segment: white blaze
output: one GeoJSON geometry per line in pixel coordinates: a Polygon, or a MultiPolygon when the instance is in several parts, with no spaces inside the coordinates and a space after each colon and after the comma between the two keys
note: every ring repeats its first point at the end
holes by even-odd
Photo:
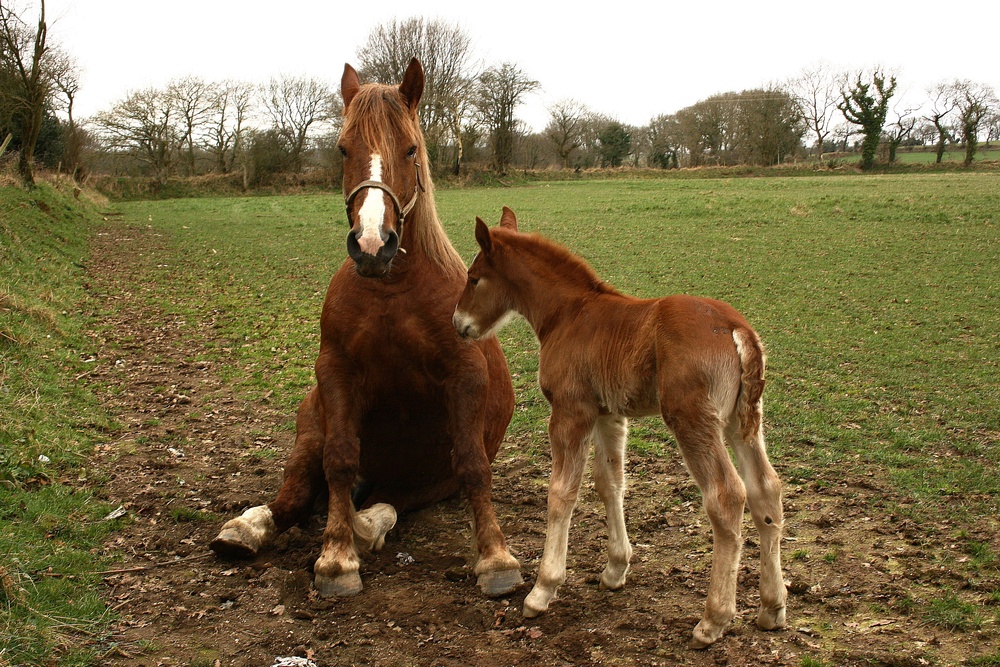
{"type": "MultiPolygon", "coordinates": [[[[359,212],[361,231],[358,241],[360,249],[365,253],[375,255],[384,244],[382,240],[380,231],[383,223],[385,212],[385,200],[381,191],[373,188],[369,188],[363,193],[364,199],[359,212]]],[[[371,164],[369,180],[382,181],[382,168],[381,157],[376,153],[371,156],[371,164]]]]}

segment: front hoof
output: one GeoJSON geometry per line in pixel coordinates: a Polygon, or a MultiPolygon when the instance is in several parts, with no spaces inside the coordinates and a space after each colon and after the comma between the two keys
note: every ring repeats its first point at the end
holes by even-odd
{"type": "Polygon", "coordinates": [[[335,577],[331,577],[324,575],[316,574],[314,581],[314,587],[322,597],[343,597],[355,595],[361,592],[363,588],[361,577],[356,571],[339,575],[335,577]]]}
{"type": "Polygon", "coordinates": [[[602,590],[615,591],[621,590],[624,586],[626,582],[627,571],[617,575],[606,569],[602,574],[600,578],[599,588],[602,590]]]}
{"type": "Polygon", "coordinates": [[[524,582],[519,569],[509,569],[511,570],[489,571],[478,576],[477,583],[482,593],[488,597],[498,597],[507,594],[519,586],[524,582]]]}
{"type": "Polygon", "coordinates": [[[763,630],[774,630],[786,627],[786,608],[783,606],[777,609],[767,609],[762,606],[759,610],[757,621],[758,627],[763,630]]]}
{"type": "Polygon", "coordinates": [[[526,598],[523,605],[522,616],[529,619],[538,617],[547,611],[551,597],[534,589],[526,598]]]}

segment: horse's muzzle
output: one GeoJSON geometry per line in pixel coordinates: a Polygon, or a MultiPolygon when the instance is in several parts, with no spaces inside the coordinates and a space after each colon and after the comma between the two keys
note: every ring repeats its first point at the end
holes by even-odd
{"type": "Polygon", "coordinates": [[[399,249],[399,236],[394,230],[389,230],[383,244],[374,255],[363,251],[360,246],[357,233],[352,229],[347,236],[347,250],[350,257],[355,263],[355,267],[358,274],[364,277],[371,277],[375,278],[385,276],[389,271],[391,264],[399,249]]]}

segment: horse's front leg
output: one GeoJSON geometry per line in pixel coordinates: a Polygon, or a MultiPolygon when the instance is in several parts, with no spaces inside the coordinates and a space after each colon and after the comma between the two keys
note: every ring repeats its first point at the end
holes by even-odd
{"type": "Polygon", "coordinates": [[[519,563],[509,552],[492,504],[491,493],[492,473],[484,442],[484,422],[486,411],[486,369],[484,363],[482,368],[449,382],[447,390],[450,409],[449,428],[452,445],[452,465],[461,490],[469,502],[472,514],[477,561],[474,570],[477,576],[477,584],[485,595],[493,597],[506,594],[522,583],[519,563]]]}
{"type": "MultiPolygon", "coordinates": [[[[320,376],[320,392],[326,416],[322,460],[323,472],[329,493],[327,523],[324,531],[322,551],[314,566],[314,587],[323,596],[344,596],[359,593],[363,587],[359,572],[360,564],[359,551],[381,548],[385,534],[395,524],[396,514],[391,506],[383,504],[376,505],[360,513],[355,513],[350,493],[358,476],[360,464],[360,410],[346,384],[339,383],[332,378],[320,376]]],[[[347,374],[341,374],[338,379],[343,382],[347,374]]]]}
{"type": "Polygon", "coordinates": [[[596,418],[595,411],[581,405],[563,406],[554,400],[549,425],[552,466],[548,496],[548,516],[544,551],[535,585],[524,601],[523,617],[534,618],[547,610],[559,587],[565,581],[568,535],[572,514],[576,504],[587,458],[589,440],[596,418]]]}

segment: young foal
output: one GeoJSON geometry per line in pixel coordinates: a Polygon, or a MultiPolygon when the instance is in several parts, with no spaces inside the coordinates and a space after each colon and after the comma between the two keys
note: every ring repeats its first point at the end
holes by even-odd
{"type": "Polygon", "coordinates": [[[530,618],[545,612],[564,578],[568,532],[586,461],[589,440],[593,439],[595,486],[606,507],[609,534],[608,563],[601,576],[601,588],[616,590],[624,585],[631,552],[623,516],[624,461],[628,418],[659,413],[674,433],[687,466],[701,490],[713,531],[713,561],[705,611],[693,634],[692,646],[700,649],[718,640],[736,612],[736,588],[744,503],[748,504],[761,538],[760,606],[757,623],[763,630],[784,627],[786,592],[780,569],[780,539],[783,520],[780,482],[766,455],[762,430],[762,401],[765,356],[758,336],[739,313],[725,303],[686,295],[643,300],[621,294],[603,282],[581,259],[540,236],[519,233],[514,213],[505,207],[499,228],[490,229],[477,217],[475,234],[481,250],[468,271],[468,280],[453,318],[460,335],[476,339],[493,333],[516,311],[527,319],[540,341],[539,384],[552,409],[549,425],[552,459],[546,540],[537,580],[524,603],[524,616],[530,618]],[[732,446],[743,480],[737,473],[727,453],[726,440],[732,446]]]}

